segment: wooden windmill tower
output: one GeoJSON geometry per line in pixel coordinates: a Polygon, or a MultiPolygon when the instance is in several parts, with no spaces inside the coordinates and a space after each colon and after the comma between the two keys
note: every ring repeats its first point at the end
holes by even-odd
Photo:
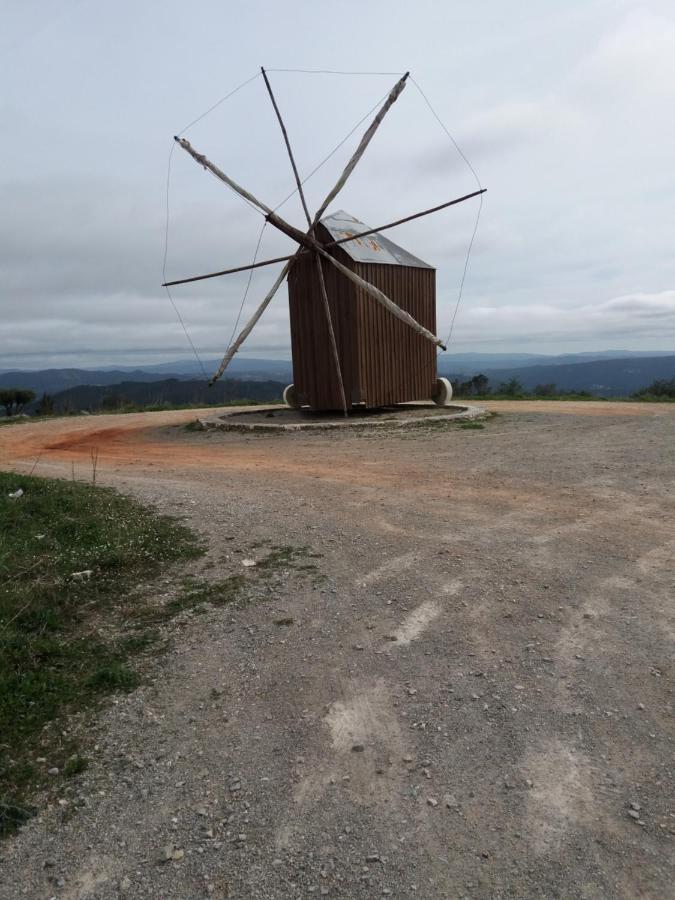
{"type": "Polygon", "coordinates": [[[327,209],[344,186],[384,118],[405,87],[408,72],[396,83],[371,123],[338,180],[314,216],[310,214],[286,130],[265,70],[261,71],[284,138],[306,220],[306,231],[296,228],[221,171],[185,139],[176,136],[175,141],[200,164],[265,215],[267,221],[299,244],[294,255],[165,283],[168,287],[280,262],[286,263],[260,306],[227,351],[211,383],[220,378],[282,284],[288,277],[294,381],[283,394],[289,406],[307,405],[314,410],[349,409],[358,404],[374,407],[430,398],[441,405],[452,397],[449,382],[436,376],[436,348],[447,349],[436,335],[435,270],[380,234],[385,230],[480,195],[484,188],[372,230],[342,211],[323,218],[327,209]]]}

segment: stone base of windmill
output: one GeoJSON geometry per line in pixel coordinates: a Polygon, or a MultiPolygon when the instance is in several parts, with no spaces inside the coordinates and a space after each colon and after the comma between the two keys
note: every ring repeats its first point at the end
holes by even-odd
{"type": "Polygon", "coordinates": [[[404,427],[421,426],[457,420],[472,420],[486,417],[486,411],[479,407],[451,402],[452,388],[448,379],[438,378],[435,394],[429,401],[417,401],[378,408],[369,408],[357,405],[351,408],[347,418],[339,411],[318,411],[301,406],[292,385],[287,386],[283,394],[284,405],[238,409],[199,421],[204,429],[247,431],[285,431],[357,428],[367,429],[381,427],[404,427]]]}

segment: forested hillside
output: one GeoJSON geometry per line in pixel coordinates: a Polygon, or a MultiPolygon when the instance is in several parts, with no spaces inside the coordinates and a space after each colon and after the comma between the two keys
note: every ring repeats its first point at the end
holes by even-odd
{"type": "Polygon", "coordinates": [[[209,387],[205,381],[182,381],[175,378],[151,383],[129,381],[109,386],[83,385],[57,393],[52,399],[55,412],[86,410],[115,410],[126,406],[215,405],[237,401],[280,401],[285,384],[272,381],[243,381],[232,379],[224,379],[209,387]]]}

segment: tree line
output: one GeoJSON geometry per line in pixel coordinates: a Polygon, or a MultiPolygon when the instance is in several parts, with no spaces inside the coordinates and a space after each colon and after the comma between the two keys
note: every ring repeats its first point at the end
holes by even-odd
{"type": "MultiPolygon", "coordinates": [[[[538,384],[529,392],[516,377],[493,386],[485,374],[480,373],[465,381],[456,380],[453,385],[455,396],[464,398],[493,397],[507,397],[511,398],[534,397],[541,398],[568,397],[593,398],[589,391],[570,391],[560,388],[554,383],[538,384]]],[[[175,402],[200,402],[206,405],[246,397],[240,402],[276,399],[280,385],[274,382],[235,382],[226,390],[223,386],[223,395],[217,397],[210,395],[195,397],[191,392],[183,396],[170,398],[175,402]]],[[[168,401],[164,398],[151,400],[147,395],[151,385],[133,385],[138,389],[145,388],[143,395],[130,398],[109,388],[90,405],[103,411],[118,411],[133,403],[140,409],[151,404],[161,405],[168,401]]],[[[7,417],[19,415],[35,400],[36,394],[31,390],[19,388],[0,389],[0,406],[4,408],[7,417]]],[[[658,379],[633,394],[635,400],[675,400],[675,378],[669,379],[658,379]]],[[[54,397],[44,393],[32,412],[39,416],[48,416],[58,412],[74,412],[72,402],[61,403],[57,410],[54,397]]],[[[187,390],[191,382],[171,382],[173,388],[178,384],[187,390]]]]}
{"type": "MultiPolygon", "coordinates": [[[[544,398],[572,396],[577,397],[591,398],[595,395],[588,391],[572,391],[560,388],[554,383],[537,384],[531,391],[526,390],[518,379],[514,378],[501,382],[493,387],[487,376],[481,373],[465,381],[457,381],[453,386],[455,396],[466,398],[468,397],[503,396],[515,398],[524,397],[533,397],[544,398]]],[[[656,380],[633,394],[633,398],[642,400],[655,399],[666,400],[675,399],[675,378],[656,380]]]]}

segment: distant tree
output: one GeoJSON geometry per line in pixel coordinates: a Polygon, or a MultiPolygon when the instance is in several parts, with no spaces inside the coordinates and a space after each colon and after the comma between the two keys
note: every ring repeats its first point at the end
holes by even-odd
{"type": "Polygon", "coordinates": [[[455,386],[455,393],[459,396],[465,397],[489,393],[490,389],[489,384],[489,379],[485,375],[481,373],[464,382],[457,382],[455,386]]]}
{"type": "Polygon", "coordinates": [[[110,393],[102,398],[100,402],[100,408],[107,411],[119,409],[125,405],[125,398],[121,395],[116,393],[110,393]]]}
{"type": "Polygon", "coordinates": [[[498,388],[498,393],[510,396],[515,396],[522,395],[524,391],[522,384],[517,378],[512,378],[506,382],[501,383],[498,388]]]}
{"type": "Polygon", "coordinates": [[[663,379],[656,380],[646,387],[638,391],[634,396],[639,397],[649,396],[660,397],[675,399],[675,378],[669,380],[663,379]]]}
{"type": "Polygon", "coordinates": [[[22,412],[25,406],[35,398],[35,393],[29,389],[11,388],[0,390],[0,405],[4,406],[7,416],[16,415],[22,412]]]}
{"type": "Polygon", "coordinates": [[[536,385],[533,392],[535,396],[543,397],[550,396],[558,393],[555,383],[548,383],[536,385]]]}
{"type": "Polygon", "coordinates": [[[485,394],[490,392],[489,380],[488,377],[481,373],[479,373],[471,379],[475,394],[485,394]]]}
{"type": "Polygon", "coordinates": [[[7,417],[11,416],[14,404],[14,389],[2,389],[0,392],[0,404],[5,408],[7,417]]]}
{"type": "Polygon", "coordinates": [[[40,399],[36,412],[38,416],[54,415],[54,401],[53,397],[45,392],[40,399]]]}
{"type": "Polygon", "coordinates": [[[19,389],[15,391],[15,413],[21,413],[26,405],[30,403],[35,399],[36,395],[34,391],[27,389],[19,389]]]}

